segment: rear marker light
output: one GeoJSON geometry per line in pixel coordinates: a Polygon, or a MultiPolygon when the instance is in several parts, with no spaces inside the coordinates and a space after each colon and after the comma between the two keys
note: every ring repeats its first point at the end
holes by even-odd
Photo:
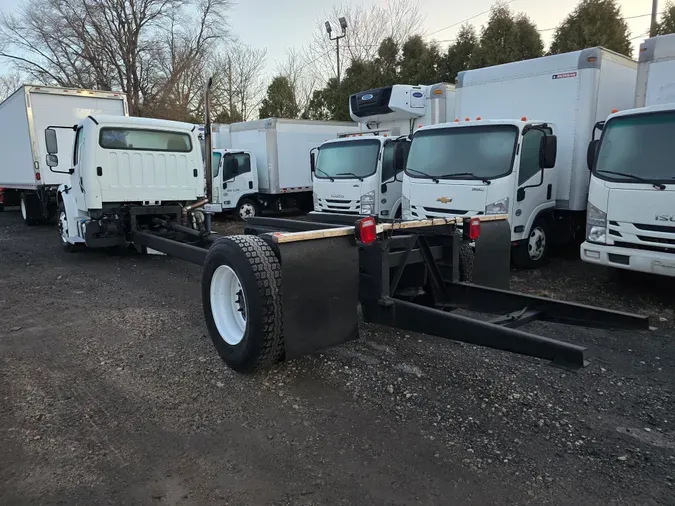
{"type": "Polygon", "coordinates": [[[355,231],[357,236],[361,243],[366,244],[370,244],[374,243],[377,237],[377,231],[375,219],[372,217],[367,217],[362,219],[357,222],[355,231]]]}
{"type": "Polygon", "coordinates": [[[478,218],[473,218],[470,220],[469,229],[469,239],[473,241],[475,241],[480,235],[480,219],[478,218]]]}
{"type": "Polygon", "coordinates": [[[41,176],[39,172],[37,172],[36,175],[36,180],[39,181],[41,180],[41,176]]]}

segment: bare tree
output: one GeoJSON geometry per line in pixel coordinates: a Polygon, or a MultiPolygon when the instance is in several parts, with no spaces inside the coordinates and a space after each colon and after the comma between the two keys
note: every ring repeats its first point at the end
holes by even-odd
{"type": "Polygon", "coordinates": [[[325,28],[325,21],[330,21],[335,29],[339,29],[336,24],[340,17],[345,17],[348,25],[345,38],[340,41],[341,68],[346,69],[352,60],[366,61],[376,57],[380,42],[389,36],[400,48],[407,38],[420,31],[424,20],[418,0],[390,0],[383,6],[364,7],[361,3],[337,5],[317,19],[313,37],[307,48],[305,56],[308,71],[318,85],[324,85],[331,78],[337,76],[336,53],[336,43],[328,38],[325,28]]]}
{"type": "Polygon", "coordinates": [[[14,71],[6,74],[0,75],[0,102],[4,100],[21,86],[23,82],[21,75],[17,72],[14,71]]]}
{"type": "Polygon", "coordinates": [[[127,96],[131,114],[146,112],[153,114],[168,107],[168,101],[178,100],[183,117],[190,109],[184,98],[195,88],[197,76],[213,42],[229,32],[223,18],[231,0],[28,0],[17,15],[3,15],[0,20],[0,56],[12,61],[17,70],[40,82],[97,89],[121,89],[127,96]]]}
{"type": "Polygon", "coordinates": [[[256,49],[237,41],[232,41],[225,50],[213,56],[210,65],[210,71],[214,78],[212,91],[214,115],[220,122],[228,123],[238,121],[245,121],[257,116],[257,112],[265,93],[266,85],[263,74],[267,55],[266,49],[256,49]]]}

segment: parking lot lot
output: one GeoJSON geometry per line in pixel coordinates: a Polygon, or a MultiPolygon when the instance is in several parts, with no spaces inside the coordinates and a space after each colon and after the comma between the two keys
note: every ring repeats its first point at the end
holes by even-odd
{"type": "MultiPolygon", "coordinates": [[[[200,268],[169,257],[87,251],[70,254],[63,252],[54,226],[25,227],[18,212],[0,212],[0,446],[0,504],[457,504],[675,504],[675,297],[672,280],[641,275],[610,283],[604,271],[578,261],[574,251],[560,253],[541,271],[513,272],[512,289],[649,315],[655,328],[652,332],[613,332],[537,323],[523,328],[590,347],[592,364],[576,374],[537,360],[363,323],[360,340],[250,376],[235,374],[220,361],[207,335],[200,301],[200,268]]],[[[220,230],[236,231],[237,225],[218,223],[220,230]]]]}

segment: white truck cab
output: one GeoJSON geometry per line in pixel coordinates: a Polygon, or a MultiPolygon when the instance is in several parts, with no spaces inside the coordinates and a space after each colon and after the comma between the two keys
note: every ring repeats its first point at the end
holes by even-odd
{"type": "Polygon", "coordinates": [[[59,167],[59,157],[71,161],[69,173],[70,182],[59,186],[57,196],[59,204],[58,225],[62,242],[66,249],[81,243],[91,247],[125,246],[129,244],[132,231],[129,227],[128,213],[134,213],[142,218],[144,210],[157,209],[166,204],[183,204],[204,196],[204,169],[197,129],[194,125],[171,121],[134,117],[93,115],[82,120],[73,127],[48,127],[45,132],[49,166],[59,167]],[[70,128],[75,130],[74,146],[58,146],[56,132],[57,128],[70,128]]]}
{"type": "Polygon", "coordinates": [[[312,172],[314,180],[313,205],[315,212],[379,216],[385,218],[397,218],[401,216],[402,175],[409,146],[409,135],[422,126],[448,121],[454,114],[454,86],[442,83],[429,86],[396,85],[357,93],[350,97],[350,113],[352,118],[362,126],[361,132],[342,134],[336,139],[325,141],[312,155],[312,172]]]}
{"type": "Polygon", "coordinates": [[[206,211],[216,207],[219,211],[236,208],[237,215],[242,219],[247,219],[256,215],[258,186],[258,176],[256,160],[250,151],[231,149],[214,149],[212,153],[213,163],[213,193],[210,205],[205,206],[206,211]]]}
{"type": "MultiPolygon", "coordinates": [[[[453,216],[508,215],[512,231],[512,240],[521,240],[527,237],[537,217],[542,213],[553,208],[556,182],[553,169],[556,161],[557,141],[555,125],[541,121],[513,120],[474,120],[420,128],[415,135],[408,157],[403,186],[403,220],[412,220],[453,216]]],[[[542,248],[541,237],[534,233],[533,248],[542,248]]]]}

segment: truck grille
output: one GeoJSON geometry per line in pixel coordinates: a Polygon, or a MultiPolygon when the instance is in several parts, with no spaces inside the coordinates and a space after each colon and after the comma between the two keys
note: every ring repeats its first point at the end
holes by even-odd
{"type": "Polygon", "coordinates": [[[675,227],[671,226],[610,221],[608,228],[608,243],[618,247],[629,248],[652,251],[672,254],[675,253],[675,227]],[[614,240],[614,237],[620,238],[620,240],[614,240]]]}
{"type": "Polygon", "coordinates": [[[320,199],[318,201],[318,211],[330,213],[353,214],[359,215],[360,211],[360,200],[334,199],[320,199]]]}

